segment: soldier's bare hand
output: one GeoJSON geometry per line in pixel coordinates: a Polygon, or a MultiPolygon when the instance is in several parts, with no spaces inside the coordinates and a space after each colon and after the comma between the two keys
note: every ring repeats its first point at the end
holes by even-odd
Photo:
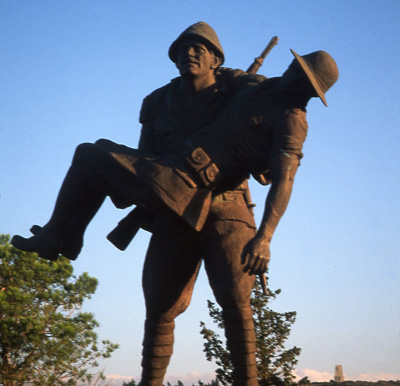
{"type": "Polygon", "coordinates": [[[260,275],[266,272],[270,258],[270,241],[260,238],[256,236],[244,247],[242,254],[242,263],[244,265],[243,271],[249,273],[249,275],[260,275]]]}

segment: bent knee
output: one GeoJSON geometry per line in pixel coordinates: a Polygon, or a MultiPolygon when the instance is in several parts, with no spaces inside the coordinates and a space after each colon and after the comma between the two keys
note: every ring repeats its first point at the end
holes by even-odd
{"type": "Polygon", "coordinates": [[[98,160],[104,156],[104,151],[100,147],[93,143],[83,143],[78,145],[75,151],[73,159],[73,164],[81,166],[88,165],[88,164],[92,165],[98,161],[98,160]]]}
{"type": "Polygon", "coordinates": [[[103,146],[106,145],[113,144],[113,142],[107,139],[102,138],[97,140],[96,140],[94,144],[97,145],[103,146]]]}
{"type": "Polygon", "coordinates": [[[77,160],[82,158],[86,158],[88,154],[92,153],[93,151],[93,147],[95,147],[95,144],[91,143],[80,143],[75,150],[74,157],[74,161],[75,159],[77,160]]]}

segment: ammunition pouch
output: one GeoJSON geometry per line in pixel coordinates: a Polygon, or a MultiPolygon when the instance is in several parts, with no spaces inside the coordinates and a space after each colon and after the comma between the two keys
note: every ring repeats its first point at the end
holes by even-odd
{"type": "Polygon", "coordinates": [[[194,174],[197,178],[199,183],[205,187],[209,189],[213,189],[219,182],[221,178],[221,174],[216,164],[212,162],[210,158],[202,148],[197,148],[192,151],[190,155],[185,158],[185,162],[186,164],[194,174]]]}

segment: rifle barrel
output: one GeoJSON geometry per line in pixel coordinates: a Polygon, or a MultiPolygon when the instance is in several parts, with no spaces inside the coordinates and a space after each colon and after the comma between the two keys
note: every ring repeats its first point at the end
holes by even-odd
{"type": "Polygon", "coordinates": [[[255,59],[254,61],[247,70],[246,72],[250,74],[254,74],[258,72],[258,70],[261,66],[265,58],[276,44],[278,43],[279,38],[276,36],[274,36],[262,52],[260,56],[255,59]]]}
{"type": "Polygon", "coordinates": [[[270,41],[261,54],[260,57],[264,59],[269,53],[275,45],[277,45],[279,38],[276,36],[274,36],[270,41]]]}

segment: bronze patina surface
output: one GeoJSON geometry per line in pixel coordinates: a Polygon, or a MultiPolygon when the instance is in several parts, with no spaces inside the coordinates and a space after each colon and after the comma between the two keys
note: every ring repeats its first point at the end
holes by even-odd
{"type": "Polygon", "coordinates": [[[263,276],[270,258],[269,246],[275,229],[288,204],[307,133],[306,106],[311,97],[319,97],[326,106],[325,92],[338,80],[337,63],[323,50],[301,56],[292,51],[295,58],[281,77],[269,79],[242,71],[223,68],[224,52],[216,33],[207,23],[199,22],[186,29],[171,45],[169,55],[181,75],[145,98],[140,115],[142,130],[138,149],[133,149],[104,139],[79,145],[59,193],[52,216],[46,226],[32,226],[32,238],[14,236],[11,243],[22,250],[36,252],[43,258],[54,260],[61,254],[74,261],[82,250],[84,231],[108,195],[117,208],[136,207],[108,237],[119,249],[125,249],[140,227],[153,233],[143,268],[143,285],[146,308],[146,316],[143,346],[141,385],[161,386],[173,349],[175,318],[188,307],[201,262],[203,262],[216,300],[222,308],[227,342],[235,372],[235,385],[258,385],[255,355],[255,336],[250,303],[250,295],[255,275],[263,276]],[[262,184],[270,184],[261,225],[256,230],[247,182],[250,173],[262,184]]]}

